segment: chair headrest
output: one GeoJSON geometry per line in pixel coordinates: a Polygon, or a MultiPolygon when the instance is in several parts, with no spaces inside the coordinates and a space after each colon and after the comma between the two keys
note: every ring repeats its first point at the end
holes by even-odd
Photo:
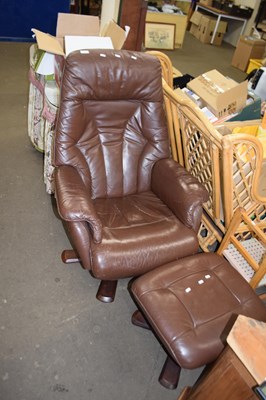
{"type": "Polygon", "coordinates": [[[99,100],[122,100],[127,99],[156,102],[161,101],[163,97],[162,90],[161,67],[159,60],[155,57],[145,53],[122,50],[118,51],[114,50],[87,50],[85,51],[76,51],[70,54],[67,58],[65,64],[64,74],[62,82],[62,96],[66,95],[68,100],[75,99],[84,100],[88,99],[99,100]]]}

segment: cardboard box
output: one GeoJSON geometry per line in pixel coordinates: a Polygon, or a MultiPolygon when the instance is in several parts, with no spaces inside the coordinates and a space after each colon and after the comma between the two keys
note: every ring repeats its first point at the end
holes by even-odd
{"type": "Polygon", "coordinates": [[[220,118],[213,121],[214,125],[219,125],[226,122],[242,121],[253,120],[257,120],[261,118],[261,98],[253,94],[249,93],[248,94],[248,95],[245,107],[244,107],[238,112],[234,114],[231,114],[225,117],[220,118]]]}
{"type": "Polygon", "coordinates": [[[190,19],[191,24],[190,31],[191,34],[198,39],[199,39],[200,33],[200,25],[201,19],[203,16],[203,14],[195,10],[190,19]]]}
{"type": "Polygon", "coordinates": [[[248,81],[238,83],[224,76],[216,70],[212,70],[207,72],[188,82],[187,87],[201,97],[203,104],[207,106],[212,113],[219,118],[235,113],[242,109],[246,105],[248,81]]]}
{"type": "Polygon", "coordinates": [[[56,37],[50,35],[35,29],[32,30],[36,37],[38,48],[44,52],[36,67],[36,72],[44,75],[51,74],[58,66],[62,64],[59,60],[58,55],[64,59],[71,51],[84,49],[97,48],[108,48],[121,49],[126,39],[128,31],[125,31],[114,22],[110,21],[100,34],[100,25],[98,17],[85,15],[59,13],[58,15],[56,31],[56,37]],[[55,60],[55,54],[57,57],[55,60]]]}
{"type": "Polygon", "coordinates": [[[201,5],[212,6],[213,2],[212,0],[200,0],[200,3],[203,4],[201,5]]]}
{"type": "MultiPolygon", "coordinates": [[[[215,28],[216,22],[216,18],[205,15],[197,11],[195,11],[190,19],[191,24],[190,31],[191,34],[202,42],[205,43],[210,43],[212,38],[213,32],[215,28]]],[[[224,34],[227,28],[227,23],[224,21],[220,21],[217,30],[214,40],[213,45],[220,46],[222,42],[224,34]]]]}
{"type": "MultiPolygon", "coordinates": [[[[200,29],[199,40],[203,43],[210,43],[213,35],[217,20],[216,18],[205,15],[203,15],[200,21],[200,26],[199,31],[200,29]]],[[[227,23],[224,21],[220,21],[218,26],[217,29],[213,44],[214,45],[220,46],[222,42],[224,34],[226,31],[227,27],[227,23]]]]}
{"type": "Polygon", "coordinates": [[[189,0],[189,2],[187,1],[179,0],[175,0],[175,6],[177,6],[183,13],[187,15],[189,14],[190,7],[191,5],[189,0]]]}
{"type": "Polygon", "coordinates": [[[233,66],[243,71],[246,71],[249,63],[249,59],[259,59],[263,58],[266,48],[266,44],[265,40],[260,40],[256,39],[246,36],[241,36],[239,40],[235,51],[233,56],[232,63],[233,66]]]}
{"type": "Polygon", "coordinates": [[[198,26],[192,23],[190,27],[189,33],[190,32],[194,37],[198,38],[197,35],[198,30],[198,26]]]}
{"type": "Polygon", "coordinates": [[[194,11],[194,12],[191,17],[190,20],[190,22],[198,26],[200,23],[201,19],[203,15],[203,14],[198,11],[194,11]]]}
{"type": "MultiPolygon", "coordinates": [[[[223,41],[224,33],[218,32],[216,32],[214,39],[212,44],[215,46],[221,46],[221,45],[223,41]]],[[[212,38],[212,33],[211,36],[212,38]]]]}

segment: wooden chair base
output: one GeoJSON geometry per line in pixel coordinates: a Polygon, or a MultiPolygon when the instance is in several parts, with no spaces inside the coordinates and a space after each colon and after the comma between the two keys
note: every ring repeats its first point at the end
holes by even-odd
{"type": "Polygon", "coordinates": [[[100,284],[97,292],[96,297],[99,301],[106,303],[110,303],[113,302],[115,297],[117,285],[117,281],[114,281],[102,280],[100,284]]]}
{"type": "Polygon", "coordinates": [[[75,263],[80,262],[80,259],[78,255],[75,250],[64,250],[61,255],[61,258],[63,262],[67,264],[71,263],[75,263]]]}
{"type": "Polygon", "coordinates": [[[174,361],[168,355],[162,369],[161,373],[159,377],[159,381],[161,385],[168,389],[176,389],[178,384],[181,370],[181,367],[174,361]]]}

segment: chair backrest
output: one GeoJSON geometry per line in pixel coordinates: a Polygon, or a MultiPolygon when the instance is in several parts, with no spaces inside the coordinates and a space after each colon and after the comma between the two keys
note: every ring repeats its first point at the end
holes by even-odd
{"type": "Polygon", "coordinates": [[[71,53],[66,59],[61,88],[61,100],[55,136],[55,166],[66,165],[74,166],[79,172],[87,188],[91,190],[91,198],[114,197],[137,193],[150,189],[151,173],[153,165],[157,160],[169,157],[169,142],[166,119],[164,109],[160,61],[155,57],[142,53],[127,51],[103,50],[90,50],[71,53]]]}

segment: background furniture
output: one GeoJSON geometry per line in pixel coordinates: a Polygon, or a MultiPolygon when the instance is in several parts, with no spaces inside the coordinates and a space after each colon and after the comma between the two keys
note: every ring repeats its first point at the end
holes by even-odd
{"type": "MultiPolygon", "coordinates": [[[[148,273],[133,281],[130,290],[139,308],[132,316],[133,324],[147,328],[151,328],[167,352],[167,358],[159,379],[160,383],[171,390],[177,386],[181,368],[192,369],[200,367],[213,362],[221,352],[225,344],[225,340],[237,314],[245,315],[266,323],[266,308],[250,286],[241,276],[225,259],[222,254],[230,239],[234,239],[240,217],[248,219],[244,211],[238,210],[222,243],[217,253],[202,253],[172,262],[148,273]]],[[[224,385],[228,385],[229,381],[225,378],[224,385]]],[[[209,399],[215,398],[212,391],[212,397],[205,397],[209,399]]]]}
{"type": "Polygon", "coordinates": [[[122,49],[129,50],[134,50],[141,51],[143,41],[145,24],[145,20],[147,9],[147,1],[141,0],[137,0],[133,1],[129,0],[121,0],[120,5],[118,20],[118,24],[124,29],[126,25],[130,27],[130,30],[126,41],[122,49]]]}
{"type": "Polygon", "coordinates": [[[256,386],[256,382],[238,358],[232,349],[228,345],[213,366],[210,367],[207,373],[207,369],[199,382],[192,388],[185,388],[177,400],[211,400],[215,397],[216,400],[224,400],[225,398],[228,400],[258,400],[258,397],[255,393],[252,388],[256,386]]]}
{"type": "Polygon", "coordinates": [[[177,400],[211,400],[214,398],[218,400],[228,399],[229,400],[258,400],[259,397],[255,394],[254,388],[262,383],[265,378],[265,335],[266,325],[253,319],[240,315],[237,319],[227,338],[228,345],[214,364],[210,368],[206,368],[202,375],[192,388],[185,388],[177,400]]]}
{"type": "Polygon", "coordinates": [[[241,21],[243,24],[240,32],[239,37],[244,33],[246,27],[247,21],[247,19],[238,17],[236,16],[230,15],[227,13],[209,6],[202,5],[197,3],[195,11],[196,10],[203,10],[203,11],[211,14],[217,16],[217,20],[213,33],[211,41],[211,45],[213,43],[217,30],[219,24],[222,18],[230,20],[241,21]]]}
{"type": "Polygon", "coordinates": [[[256,16],[255,23],[256,28],[259,30],[262,36],[262,38],[264,38],[266,33],[266,0],[261,0],[259,8],[256,16]]]}
{"type": "Polygon", "coordinates": [[[168,136],[163,99],[160,63],[156,58],[146,54],[126,51],[102,50],[91,50],[87,52],[74,52],[67,57],[61,87],[61,100],[55,137],[55,195],[59,214],[63,220],[75,252],[63,252],[63,261],[70,262],[80,259],[82,266],[91,272],[93,276],[102,281],[97,295],[98,299],[107,302],[113,301],[118,279],[139,275],[173,260],[197,253],[198,249],[197,232],[201,221],[202,203],[206,201],[208,196],[206,189],[189,173],[170,157],[168,136]]]}
{"type": "Polygon", "coordinates": [[[187,16],[185,15],[168,14],[160,12],[147,12],[146,18],[146,22],[152,22],[168,24],[175,24],[176,26],[175,37],[175,48],[181,48],[183,44],[187,23],[187,16]]]}
{"type": "Polygon", "coordinates": [[[101,15],[101,8],[102,0],[71,0],[70,3],[70,12],[78,14],[90,15],[99,16],[101,15]]]}
{"type": "MultiPolygon", "coordinates": [[[[209,121],[193,102],[172,89],[166,82],[172,74],[172,67],[169,59],[167,65],[165,59],[163,69],[164,83],[163,83],[172,154],[174,158],[204,184],[210,195],[209,199],[204,205],[204,211],[199,237],[200,244],[204,251],[209,251],[217,242],[221,242],[222,237],[228,228],[234,213],[238,207],[243,207],[252,219],[263,231],[266,227],[266,207],[265,182],[263,168],[263,152],[261,144],[257,138],[247,134],[236,134],[232,135],[230,129],[221,133],[209,121]],[[245,157],[241,156],[244,144],[245,157]]],[[[239,233],[243,240],[248,236],[244,226],[240,226],[239,233]]],[[[240,122],[235,122],[236,127],[240,122]]]]}

